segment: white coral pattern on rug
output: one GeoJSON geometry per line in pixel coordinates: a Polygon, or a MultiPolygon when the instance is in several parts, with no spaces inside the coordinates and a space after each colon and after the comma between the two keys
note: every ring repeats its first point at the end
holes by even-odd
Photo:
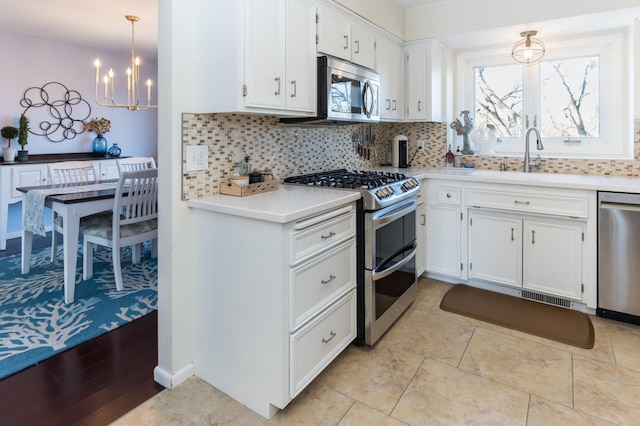
{"type": "Polygon", "coordinates": [[[0,345],[3,349],[0,353],[0,360],[37,348],[48,347],[55,351],[66,347],[66,342],[74,336],[87,329],[92,322],[87,319],[86,312],[90,311],[101,300],[97,298],[91,298],[66,305],[63,300],[51,303],[41,304],[32,307],[20,308],[0,314],[0,323],[4,324],[0,332],[0,345]]]}

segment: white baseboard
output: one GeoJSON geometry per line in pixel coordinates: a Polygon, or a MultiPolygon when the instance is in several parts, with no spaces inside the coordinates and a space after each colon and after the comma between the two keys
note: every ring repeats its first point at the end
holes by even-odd
{"type": "Polygon", "coordinates": [[[172,374],[163,369],[159,366],[154,367],[154,380],[165,388],[172,389],[185,381],[194,374],[193,362],[189,364],[172,374]]]}

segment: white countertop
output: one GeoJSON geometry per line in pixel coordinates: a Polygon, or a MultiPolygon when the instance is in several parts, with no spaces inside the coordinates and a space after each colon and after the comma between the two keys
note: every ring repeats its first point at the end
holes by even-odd
{"type": "Polygon", "coordinates": [[[484,170],[472,168],[410,168],[408,169],[393,169],[418,179],[436,179],[459,180],[467,182],[477,181],[475,182],[508,184],[560,188],[637,193],[640,193],[640,177],[624,177],[596,175],[562,174],[533,172],[529,173],[510,171],[504,171],[484,170]]]}
{"type": "Polygon", "coordinates": [[[281,185],[278,190],[249,196],[241,197],[226,195],[215,195],[186,201],[189,207],[201,209],[279,223],[286,223],[317,214],[327,210],[333,209],[354,201],[360,198],[360,193],[356,191],[328,189],[316,187],[281,185]]]}

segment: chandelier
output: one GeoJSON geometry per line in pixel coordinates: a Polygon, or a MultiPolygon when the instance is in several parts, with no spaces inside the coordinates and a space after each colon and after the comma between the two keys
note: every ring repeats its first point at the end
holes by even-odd
{"type": "Polygon", "coordinates": [[[545,46],[539,39],[533,38],[537,33],[537,31],[527,31],[520,33],[520,37],[527,37],[519,41],[513,46],[512,52],[512,56],[515,61],[522,64],[531,65],[539,62],[544,57],[545,51],[545,46]]]}
{"type": "Polygon", "coordinates": [[[131,22],[131,66],[126,70],[127,78],[127,104],[122,104],[116,103],[114,98],[115,92],[113,69],[109,69],[108,73],[104,75],[103,79],[104,93],[102,102],[99,100],[100,70],[100,60],[96,59],[94,63],[96,69],[95,88],[95,100],[98,105],[113,108],[126,108],[133,111],[140,109],[151,109],[159,107],[151,104],[151,90],[152,82],[149,78],[146,82],[147,90],[147,100],[146,104],[140,104],[140,89],[139,85],[140,75],[140,57],[135,55],[134,28],[135,24],[140,18],[132,15],[125,15],[126,19],[131,22]]]}

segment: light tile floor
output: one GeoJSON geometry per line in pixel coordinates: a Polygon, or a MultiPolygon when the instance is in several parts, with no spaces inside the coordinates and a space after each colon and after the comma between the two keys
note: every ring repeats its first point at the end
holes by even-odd
{"type": "Polygon", "coordinates": [[[294,425],[420,425],[443,424],[526,425],[640,425],[640,327],[593,317],[596,339],[594,349],[584,350],[449,313],[439,309],[440,298],[451,286],[438,281],[420,278],[418,299],[412,306],[373,348],[349,347],[301,394],[269,422],[199,379],[193,378],[172,390],[165,390],[116,421],[116,425],[294,425]]]}

